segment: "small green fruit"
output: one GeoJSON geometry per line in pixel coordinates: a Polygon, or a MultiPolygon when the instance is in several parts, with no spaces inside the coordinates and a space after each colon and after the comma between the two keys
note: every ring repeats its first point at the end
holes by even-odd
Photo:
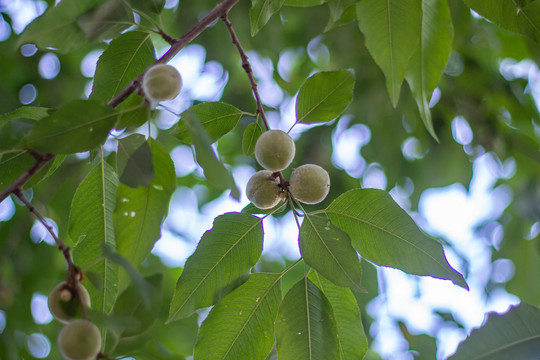
{"type": "Polygon", "coordinates": [[[101,335],[98,328],[91,322],[85,319],[78,319],[68,322],[60,332],[58,336],[58,343],[59,349],[64,358],[68,360],[88,360],[95,359],[101,348],[101,335]]]}
{"type": "Polygon", "coordinates": [[[152,101],[161,101],[175,98],[179,93],[182,86],[182,79],[175,67],[167,64],[159,64],[153,66],[147,70],[143,77],[142,87],[145,95],[152,101]]]}
{"type": "Polygon", "coordinates": [[[266,169],[274,172],[283,170],[289,166],[295,155],[295,144],[292,138],[286,133],[280,130],[270,130],[263,133],[258,139],[255,145],[255,157],[259,164],[266,169]]]}
{"type": "MultiPolygon", "coordinates": [[[[67,286],[67,283],[64,282],[57,285],[50,293],[48,299],[48,306],[51,313],[58,321],[65,323],[77,317],[81,317],[81,307],[79,302],[72,293],[67,286]]],[[[91,305],[90,296],[86,288],[81,284],[77,282],[77,289],[80,295],[83,304],[86,308],[90,308],[91,305]]]]}
{"type": "Polygon", "coordinates": [[[306,204],[316,204],[324,200],[329,192],[330,184],[330,178],[328,172],[318,165],[310,164],[305,164],[293,170],[290,177],[289,184],[289,191],[296,200],[306,204]]]}
{"type": "Polygon", "coordinates": [[[269,209],[277,205],[281,199],[280,194],[280,189],[277,180],[272,178],[272,171],[266,170],[262,170],[255,173],[248,182],[246,188],[246,194],[249,200],[259,209],[269,209]]]}

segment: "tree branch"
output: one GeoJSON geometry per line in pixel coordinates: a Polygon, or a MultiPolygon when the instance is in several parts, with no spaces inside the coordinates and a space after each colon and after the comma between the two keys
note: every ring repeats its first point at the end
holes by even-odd
{"type": "MultiPolygon", "coordinates": [[[[179,51],[191,42],[216,20],[227,13],[239,0],[225,0],[218,4],[202,19],[183,35],[180,37],[171,41],[172,45],[166,53],[158,60],[153,64],[165,63],[169,62],[179,51]]],[[[113,98],[108,103],[109,106],[116,107],[137,89],[140,85],[144,72],[143,72],[113,98]]]]}
{"type": "Polygon", "coordinates": [[[0,203],[7,198],[10,194],[14,193],[18,190],[22,189],[23,185],[34,175],[46,165],[56,155],[50,154],[38,154],[32,151],[29,152],[36,158],[36,162],[25,172],[5,189],[0,193],[0,203]]]}
{"type": "Polygon", "coordinates": [[[252,69],[247,56],[241,45],[237,36],[233,28],[232,24],[228,18],[227,13],[221,16],[221,18],[228,30],[230,34],[232,42],[236,47],[240,55],[242,62],[242,67],[245,71],[249,79],[252,90],[256,101],[257,111],[260,115],[266,130],[270,129],[267,121],[257,88],[257,84],[253,76],[252,69]]]}

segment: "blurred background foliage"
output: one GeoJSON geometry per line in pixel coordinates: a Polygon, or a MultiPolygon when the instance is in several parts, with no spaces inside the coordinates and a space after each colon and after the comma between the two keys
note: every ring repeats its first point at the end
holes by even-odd
{"type": "MultiPolygon", "coordinates": [[[[297,141],[297,155],[293,164],[316,163],[329,170],[332,181],[331,192],[323,206],[345,191],[363,185],[374,169],[384,175],[379,185],[386,190],[399,189],[406,194],[408,210],[414,213],[424,190],[458,183],[468,190],[473,173],[473,160],[490,153],[498,180],[495,186],[503,186],[512,199],[499,218],[477,225],[475,240],[492,248],[492,262],[502,259],[511,260],[515,269],[513,277],[502,282],[496,279],[495,267],[489,263],[485,268],[489,280],[483,290],[488,298],[501,288],[531,304],[540,306],[538,279],[540,272],[540,120],[538,109],[540,98],[540,47],[533,40],[507,31],[473,13],[461,0],[448,0],[455,32],[452,54],[430,104],[438,144],[426,131],[409,88],[404,82],[398,106],[393,108],[386,90],[384,77],[364,46],[364,38],[353,21],[325,31],[329,20],[328,5],[305,7],[284,6],[254,38],[250,36],[249,1],[241,1],[231,11],[230,18],[252,62],[271,124],[286,127],[278,118],[286,118],[291,101],[305,78],[315,71],[351,68],[355,70],[356,82],[353,101],[343,117],[329,124],[302,128],[303,132],[297,141]],[[333,155],[341,132],[352,129],[357,138],[354,157],[359,160],[345,168],[334,162],[333,155]]],[[[61,326],[42,313],[45,296],[65,275],[65,261],[25,208],[16,201],[7,199],[0,207],[0,359],[60,358],[55,348],[46,351],[47,339],[55,339],[61,326]]],[[[16,42],[21,29],[15,20],[17,12],[40,13],[55,1],[4,1],[0,2],[0,113],[10,112],[24,104],[54,108],[69,100],[88,97],[92,76],[85,61],[98,60],[96,54],[105,49],[106,43],[86,44],[67,54],[38,50],[29,45],[17,49],[16,42]]],[[[254,112],[255,104],[237,53],[223,24],[216,23],[195,40],[205,51],[205,72],[215,71],[224,86],[212,100],[221,100],[248,112],[254,112]]],[[[27,196],[42,213],[56,224],[60,238],[67,239],[67,221],[73,193],[93,164],[93,154],[67,157],[54,176],[46,179],[27,191],[27,196]]],[[[182,359],[191,355],[198,325],[197,315],[165,326],[168,307],[164,306],[152,330],[156,339],[138,359],[182,359]]],[[[214,0],[168,2],[161,19],[165,32],[174,37],[180,36],[216,4],[214,0]]],[[[241,142],[243,131],[251,120],[243,118],[233,132],[222,138],[216,145],[222,160],[232,168],[244,165],[256,167],[255,160],[242,155],[241,142]]],[[[377,332],[366,309],[369,302],[386,289],[379,285],[376,268],[365,262],[363,286],[370,292],[357,297],[370,344],[377,332]]],[[[223,195],[220,191],[207,187],[200,171],[192,171],[178,176],[178,186],[196,189],[198,209],[223,195]]],[[[436,352],[435,338],[424,334],[410,334],[406,324],[395,319],[411,351],[408,355],[423,359],[433,358],[436,352]]],[[[164,273],[164,304],[169,304],[180,269],[166,266],[153,254],[143,265],[143,274],[164,273]]],[[[280,260],[263,257],[256,271],[279,271],[292,262],[284,257],[280,260]]],[[[160,125],[162,131],[154,131],[170,152],[180,143],[167,134],[166,126],[160,125]]],[[[208,100],[189,92],[184,95],[178,112],[201,100],[208,100]]],[[[450,313],[438,313],[442,326],[463,327],[450,313]]],[[[291,271],[284,280],[284,291],[304,274],[299,266],[299,272],[291,271]]],[[[157,49],[163,49],[166,44],[157,36],[153,39],[157,49]]],[[[469,264],[462,258],[460,268],[466,275],[469,264]]],[[[366,358],[378,358],[371,350],[366,358]]],[[[159,126],[160,111],[154,116],[159,126]]]]}

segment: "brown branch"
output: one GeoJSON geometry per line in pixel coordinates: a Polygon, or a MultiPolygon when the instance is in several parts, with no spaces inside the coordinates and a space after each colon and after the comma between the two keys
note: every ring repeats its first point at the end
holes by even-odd
{"type": "Polygon", "coordinates": [[[23,185],[34,175],[46,165],[56,155],[50,154],[38,154],[32,151],[29,152],[36,158],[36,162],[24,173],[5,189],[0,193],[0,203],[4,200],[11,194],[18,190],[22,189],[23,185]]]}
{"type": "Polygon", "coordinates": [[[27,208],[31,213],[35,215],[38,220],[44,226],[54,239],[58,248],[63,254],[68,266],[68,276],[67,283],[69,288],[75,295],[78,299],[81,306],[83,317],[86,318],[86,310],[77,287],[77,282],[79,281],[80,271],[78,267],[73,263],[70,252],[70,248],[61,241],[56,235],[51,225],[49,225],[45,219],[23,194],[20,188],[16,188],[13,193],[27,208]]]}
{"type": "Polygon", "coordinates": [[[242,61],[242,67],[246,73],[249,79],[252,90],[256,101],[257,111],[260,115],[266,130],[270,129],[267,121],[257,88],[257,84],[253,76],[252,69],[247,56],[241,45],[237,36],[233,28],[232,24],[228,18],[227,13],[223,14],[220,19],[223,21],[227,28],[231,37],[232,42],[236,47],[238,51],[242,61]]]}
{"type": "MultiPolygon", "coordinates": [[[[179,51],[191,42],[216,20],[227,13],[239,0],[224,0],[213,8],[209,13],[182,36],[172,41],[172,45],[166,53],[158,60],[154,64],[169,62],[179,51]]],[[[113,98],[108,103],[109,106],[116,107],[137,89],[140,85],[144,72],[143,72],[113,98]]]]}

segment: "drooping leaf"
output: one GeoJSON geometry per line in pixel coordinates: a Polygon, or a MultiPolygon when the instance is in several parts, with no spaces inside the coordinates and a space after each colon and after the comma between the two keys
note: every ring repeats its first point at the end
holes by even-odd
{"type": "Polygon", "coordinates": [[[310,7],[319,5],[323,4],[326,0],[285,0],[283,5],[287,6],[298,7],[310,7]]]}
{"type": "Polygon", "coordinates": [[[262,219],[247,214],[235,213],[227,213],[215,218],[213,228],[205,233],[201,239],[195,251],[186,261],[184,269],[177,283],[175,294],[170,306],[169,321],[176,320],[190,315],[196,309],[212,305],[225,295],[241,281],[249,269],[255,265],[261,255],[263,230],[262,225],[262,219]]]}
{"type": "Polygon", "coordinates": [[[256,123],[250,123],[246,128],[243,135],[242,148],[243,154],[246,156],[251,156],[254,152],[255,144],[257,140],[262,133],[262,130],[259,125],[255,122],[256,123]]]}
{"type": "Polygon", "coordinates": [[[357,2],[356,8],[359,27],[365,38],[365,44],[371,56],[384,73],[388,92],[394,108],[399,100],[401,86],[411,57],[415,51],[419,41],[422,16],[421,0],[389,0],[385,1],[375,0],[363,0],[357,2]]]}
{"type": "Polygon", "coordinates": [[[540,3],[537,1],[530,1],[526,2],[513,0],[502,0],[495,2],[488,0],[463,0],[467,5],[476,12],[489,20],[507,30],[521,34],[535,40],[538,44],[540,41],[540,3]]]}
{"type": "Polygon", "coordinates": [[[118,179],[111,166],[103,161],[92,169],[76,190],[71,207],[69,219],[69,234],[75,245],[73,249],[73,261],[86,273],[90,272],[97,276],[99,289],[93,286],[87,286],[91,296],[93,309],[106,313],[111,312],[117,293],[118,265],[103,256],[103,244],[115,248],[115,238],[113,224],[113,213],[116,203],[116,192],[118,185],[118,179]]]}
{"type": "Polygon", "coordinates": [[[77,18],[77,23],[84,33],[87,40],[92,42],[106,39],[110,39],[118,35],[122,31],[135,24],[132,10],[126,2],[121,0],[108,0],[99,6],[83,14],[77,18]]]}
{"type": "Polygon", "coordinates": [[[152,152],[144,136],[139,134],[133,134],[118,141],[117,164],[117,170],[120,182],[133,188],[140,186],[149,186],[154,177],[154,168],[152,158],[152,152]]]}
{"type": "Polygon", "coordinates": [[[16,119],[11,119],[0,125],[0,154],[4,152],[10,152],[18,150],[23,150],[24,148],[22,141],[26,134],[28,134],[36,122],[35,120],[22,118],[14,118],[16,119]]]}
{"type": "Polygon", "coordinates": [[[437,140],[437,136],[434,130],[429,107],[429,102],[433,91],[437,85],[448,61],[452,47],[453,36],[454,32],[449,9],[446,0],[422,0],[423,16],[422,14],[421,36],[419,44],[410,61],[409,69],[406,75],[406,79],[410,86],[418,106],[420,114],[427,129],[432,136],[437,140]]]}
{"type": "Polygon", "coordinates": [[[207,132],[210,137],[211,144],[215,142],[224,135],[231,131],[237,124],[244,112],[231,105],[220,102],[204,102],[193,106],[186,110],[181,115],[181,119],[171,134],[175,135],[182,141],[193,145],[193,142],[188,127],[182,120],[185,117],[196,117],[207,132]]]}
{"type": "Polygon", "coordinates": [[[341,359],[337,329],[331,305],[324,294],[312,281],[305,277],[294,285],[287,293],[281,303],[275,323],[278,359],[282,360],[305,359],[316,360],[341,359]]]}
{"type": "Polygon", "coordinates": [[[337,327],[340,350],[343,360],[362,360],[367,350],[368,346],[367,340],[362,323],[360,311],[355,298],[351,290],[337,286],[315,271],[311,270],[308,277],[321,289],[329,301],[332,307],[337,327]]]}
{"type": "Polygon", "coordinates": [[[154,14],[160,14],[162,11],[165,5],[166,1],[164,0],[128,0],[132,7],[143,12],[154,14]]]}
{"type": "Polygon", "coordinates": [[[252,6],[250,10],[251,31],[251,35],[254,36],[264,27],[274,13],[280,10],[285,0],[252,0],[252,6]]]}
{"type": "Polygon", "coordinates": [[[306,214],[299,233],[299,241],[300,251],[305,262],[335,284],[344,287],[349,287],[362,292],[365,292],[361,285],[362,271],[358,256],[354,248],[352,247],[350,238],[346,233],[332,224],[329,219],[324,216],[306,214]]]}
{"type": "Polygon", "coordinates": [[[218,159],[211,146],[212,140],[194,112],[185,112],[182,117],[182,121],[188,130],[191,139],[195,148],[197,162],[203,169],[205,175],[209,183],[216,188],[222,190],[231,189],[232,196],[237,199],[239,198],[239,191],[231,174],[218,159]]]}
{"type": "Polygon", "coordinates": [[[473,330],[468,338],[460,344],[455,354],[448,359],[451,360],[469,360],[492,359],[534,359],[540,352],[540,309],[523,302],[517,306],[513,307],[505,314],[490,313],[486,323],[481,328],[473,330]]]}
{"type": "MultiPolygon", "coordinates": [[[[176,188],[176,176],[173,163],[169,155],[157,141],[149,141],[155,175],[149,186],[130,187],[120,183],[116,194],[117,204],[114,214],[114,221],[117,245],[117,251],[135,266],[139,266],[142,261],[147,257],[156,242],[160,237],[160,230],[162,222],[168,212],[169,202],[173,192],[176,188]]],[[[126,280],[122,272],[118,283],[122,283],[126,280]]]]}
{"type": "Polygon", "coordinates": [[[44,152],[66,154],[87,151],[95,148],[104,143],[108,136],[109,132],[115,125],[117,118],[117,112],[112,108],[98,101],[80,100],[74,100],[64,104],[55,112],[49,116],[39,121],[32,129],[25,139],[25,146],[40,152],[44,152]]]}
{"type": "Polygon", "coordinates": [[[299,92],[296,103],[296,122],[303,123],[314,123],[331,121],[343,113],[352,100],[354,85],[354,75],[352,71],[348,70],[341,70],[337,71],[320,72],[313,75],[304,82],[299,92]]]}
{"type": "Polygon", "coordinates": [[[390,195],[384,191],[376,189],[354,189],[343,194],[331,203],[325,211],[331,220],[333,224],[349,234],[354,248],[359,252],[362,257],[371,261],[378,265],[396,268],[411,274],[432,276],[437,278],[448,279],[454,283],[467,289],[469,288],[462,276],[448,264],[441,244],[421,231],[409,215],[397,205],[390,195]]]}
{"type": "Polygon", "coordinates": [[[158,317],[161,309],[163,297],[162,292],[162,274],[156,274],[143,279],[145,280],[147,292],[145,297],[149,299],[149,304],[146,304],[145,299],[140,293],[140,290],[134,285],[130,286],[119,295],[114,307],[114,314],[120,316],[128,316],[139,321],[139,326],[131,329],[126,329],[117,335],[119,337],[126,337],[135,335],[146,331],[155,321],[158,317]]]}
{"type": "MultiPolygon", "coordinates": [[[[123,34],[111,41],[107,48],[100,57],[96,66],[96,70],[93,85],[92,92],[90,96],[90,100],[100,100],[106,102],[116,95],[126,86],[130,83],[148,67],[155,62],[154,48],[150,38],[150,34],[138,31],[131,31],[123,34]]],[[[134,108],[133,103],[128,108],[134,108]]]]}
{"type": "Polygon", "coordinates": [[[77,17],[98,6],[106,0],[88,0],[84,1],[76,0],[63,0],[53,7],[49,7],[45,13],[37,18],[25,28],[18,41],[18,46],[28,43],[32,43],[41,49],[54,48],[61,52],[68,52],[87,43],[84,33],[77,23],[77,17]]]}
{"type": "Polygon", "coordinates": [[[202,324],[198,336],[194,351],[194,359],[200,360],[237,359],[264,360],[271,350],[274,343],[274,324],[281,298],[281,274],[255,273],[246,282],[229,294],[213,307],[208,316],[202,324]]]}

